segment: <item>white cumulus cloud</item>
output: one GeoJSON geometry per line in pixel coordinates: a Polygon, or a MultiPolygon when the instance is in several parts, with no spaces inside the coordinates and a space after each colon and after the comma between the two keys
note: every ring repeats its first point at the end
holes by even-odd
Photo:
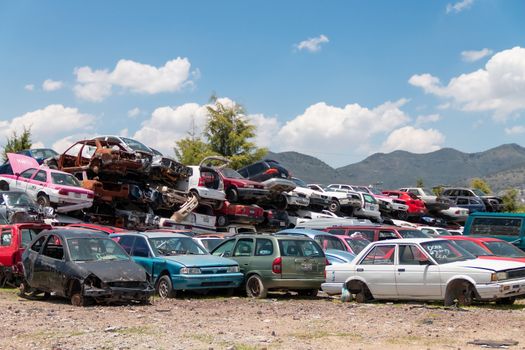
{"type": "Polygon", "coordinates": [[[185,86],[193,83],[189,80],[191,64],[188,59],[180,57],[166,62],[164,66],[158,68],[150,65],[124,59],[119,60],[114,69],[110,71],[106,69],[100,70],[94,70],[90,67],[86,66],[75,69],[77,83],[74,88],[75,93],[79,98],[94,102],[100,102],[112,94],[112,87],[115,86],[137,93],[148,94],[155,94],[163,92],[175,92],[180,90],[185,86]]]}
{"type": "Polygon", "coordinates": [[[33,85],[35,84],[26,84],[24,87],[25,90],[30,91],[34,91],[35,86],[33,85]]]}
{"type": "Polygon", "coordinates": [[[475,0],[463,0],[455,3],[451,3],[447,4],[446,9],[446,13],[459,13],[465,10],[470,8],[473,4],[475,0]]]}
{"type": "Polygon", "coordinates": [[[312,38],[302,41],[294,46],[299,50],[306,50],[310,52],[316,52],[321,50],[321,45],[329,42],[329,40],[327,36],[321,34],[320,36],[312,38]]]}
{"type": "Polygon", "coordinates": [[[137,117],[140,114],[141,110],[137,107],[136,107],[132,109],[127,112],[128,117],[133,118],[137,117]]]}
{"type": "Polygon", "coordinates": [[[419,125],[427,123],[431,123],[439,121],[441,118],[442,117],[438,114],[431,114],[429,115],[421,115],[416,117],[416,120],[415,125],[419,126],[419,125]]]}
{"type": "Polygon", "coordinates": [[[504,129],[506,134],[509,135],[516,135],[525,133],[525,126],[518,125],[520,126],[515,126],[508,128],[506,128],[504,129]]]}
{"type": "Polygon", "coordinates": [[[453,101],[453,106],[465,111],[487,111],[492,112],[495,120],[504,121],[511,113],[525,109],[525,48],[515,47],[497,53],[489,59],[484,68],[469,73],[465,73],[451,79],[447,85],[443,85],[438,78],[427,73],[419,75],[414,75],[409,79],[409,83],[423,89],[425,93],[431,94],[453,101]]]}
{"type": "Polygon", "coordinates": [[[53,91],[55,91],[61,89],[63,86],[63,82],[59,81],[57,81],[50,79],[48,79],[43,82],[42,87],[43,90],[48,92],[53,91]]]}
{"type": "Polygon", "coordinates": [[[440,132],[434,129],[420,129],[410,126],[405,126],[391,132],[383,144],[381,148],[383,152],[390,152],[396,150],[403,150],[415,153],[425,153],[435,151],[440,149],[445,139],[444,135],[440,132]]]}
{"type": "Polygon", "coordinates": [[[480,50],[472,50],[462,51],[461,54],[462,60],[468,62],[474,62],[492,54],[494,52],[488,48],[484,48],[480,50]]]}

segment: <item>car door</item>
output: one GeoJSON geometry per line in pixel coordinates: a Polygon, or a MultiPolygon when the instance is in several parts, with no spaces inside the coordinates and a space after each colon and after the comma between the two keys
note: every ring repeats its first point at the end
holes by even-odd
{"type": "Polygon", "coordinates": [[[283,279],[298,279],[319,278],[324,275],[325,261],[324,253],[318,243],[313,240],[285,239],[279,239],[279,246],[281,258],[282,274],[281,273],[283,279]]]}
{"type": "Polygon", "coordinates": [[[227,257],[229,258],[231,257],[235,242],[235,239],[230,239],[222,243],[212,251],[212,255],[223,257],[227,257]]]}
{"type": "Polygon", "coordinates": [[[253,271],[258,271],[262,278],[272,278],[272,268],[271,264],[274,256],[277,250],[272,239],[266,238],[257,238],[255,246],[255,252],[254,256],[252,260],[251,269],[253,271]]]}
{"type": "Polygon", "coordinates": [[[146,238],[138,236],[135,239],[132,250],[131,251],[131,255],[134,261],[139,264],[151,275],[153,275],[153,255],[150,248],[146,238]]]}
{"type": "Polygon", "coordinates": [[[372,295],[377,298],[387,298],[394,299],[398,296],[395,279],[395,253],[396,245],[392,244],[390,245],[376,245],[363,257],[356,267],[356,271],[355,276],[365,281],[372,295]]]}
{"type": "Polygon", "coordinates": [[[38,259],[43,246],[48,237],[47,235],[43,235],[36,241],[31,245],[28,251],[27,259],[24,259],[23,262],[25,274],[25,278],[30,286],[36,288],[40,287],[40,281],[41,273],[40,264],[37,264],[38,259]]]}
{"type": "Polygon", "coordinates": [[[26,191],[31,178],[37,171],[37,169],[31,168],[26,170],[19,174],[15,181],[15,188],[11,188],[11,189],[15,189],[23,191],[26,191]]]}
{"type": "Polygon", "coordinates": [[[238,262],[241,271],[244,275],[251,270],[252,270],[251,266],[251,262],[253,258],[254,250],[254,238],[240,238],[237,242],[233,251],[232,258],[238,262]]]}
{"type": "Polygon", "coordinates": [[[35,272],[38,271],[40,275],[39,278],[39,289],[40,289],[50,292],[56,292],[61,295],[63,294],[62,281],[62,276],[65,269],[65,262],[64,245],[59,236],[51,234],[47,240],[43,248],[41,253],[35,261],[35,272]]]}
{"type": "Polygon", "coordinates": [[[415,244],[398,244],[398,254],[397,265],[395,271],[395,277],[398,296],[401,299],[421,298],[422,299],[441,299],[442,295],[439,266],[432,263],[428,256],[415,244]]]}
{"type": "Polygon", "coordinates": [[[27,182],[26,192],[31,198],[36,200],[37,196],[38,193],[43,190],[44,190],[45,193],[45,189],[47,182],[47,172],[44,170],[40,170],[27,182]]]}

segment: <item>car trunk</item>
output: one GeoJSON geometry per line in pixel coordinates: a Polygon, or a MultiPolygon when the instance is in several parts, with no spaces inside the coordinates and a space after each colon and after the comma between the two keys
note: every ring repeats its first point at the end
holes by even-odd
{"type": "Polygon", "coordinates": [[[279,244],[281,253],[281,274],[283,279],[297,279],[320,278],[324,277],[324,269],[326,265],[326,259],[320,248],[315,242],[306,240],[279,240],[279,244]]]}

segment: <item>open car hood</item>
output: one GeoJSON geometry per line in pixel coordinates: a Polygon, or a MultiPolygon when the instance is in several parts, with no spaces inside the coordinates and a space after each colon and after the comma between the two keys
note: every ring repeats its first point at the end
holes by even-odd
{"type": "Polygon", "coordinates": [[[39,168],[40,166],[36,159],[24,155],[12,153],[7,153],[7,155],[13,171],[13,174],[19,174],[26,170],[30,168],[39,168]]]}

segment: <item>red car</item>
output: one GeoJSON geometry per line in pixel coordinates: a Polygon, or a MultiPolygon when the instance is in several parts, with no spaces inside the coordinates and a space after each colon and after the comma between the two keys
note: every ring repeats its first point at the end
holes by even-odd
{"type": "Polygon", "coordinates": [[[266,197],[269,192],[261,183],[246,179],[236,171],[230,168],[221,168],[217,170],[223,181],[227,200],[232,203],[254,203],[259,199],[266,197]]]}
{"type": "Polygon", "coordinates": [[[226,200],[220,210],[215,210],[216,220],[217,226],[226,226],[230,223],[235,223],[256,224],[261,223],[265,220],[264,213],[264,209],[258,206],[254,205],[232,204],[226,200]]]}
{"type": "Polygon", "coordinates": [[[346,236],[362,238],[372,242],[391,239],[406,238],[429,238],[430,236],[423,232],[413,228],[385,225],[356,225],[350,226],[334,226],[323,229],[322,231],[328,232],[337,236],[346,236]]]}
{"type": "Polygon", "coordinates": [[[491,237],[461,236],[457,236],[441,236],[439,237],[453,241],[461,247],[479,258],[486,259],[493,259],[514,261],[525,262],[525,252],[521,250],[512,244],[503,240],[491,237]]]}
{"type": "Polygon", "coordinates": [[[119,233],[127,232],[128,230],[122,228],[110,226],[101,225],[97,224],[83,223],[77,223],[73,224],[70,224],[66,226],[60,228],[81,228],[108,234],[119,233]]]}
{"type": "Polygon", "coordinates": [[[365,238],[361,236],[357,237],[352,237],[344,235],[333,235],[336,237],[340,239],[348,252],[352,253],[356,255],[358,254],[371,242],[365,238]]]}
{"type": "Polygon", "coordinates": [[[416,195],[408,192],[394,191],[382,191],[383,194],[393,198],[404,200],[408,206],[408,216],[420,216],[428,213],[428,211],[423,200],[419,199],[416,195]]]}
{"type": "Polygon", "coordinates": [[[23,275],[21,258],[23,252],[29,243],[44,229],[52,229],[52,226],[46,224],[32,223],[20,223],[22,224],[0,225],[0,287],[3,287],[6,283],[18,285],[23,275]]]}

